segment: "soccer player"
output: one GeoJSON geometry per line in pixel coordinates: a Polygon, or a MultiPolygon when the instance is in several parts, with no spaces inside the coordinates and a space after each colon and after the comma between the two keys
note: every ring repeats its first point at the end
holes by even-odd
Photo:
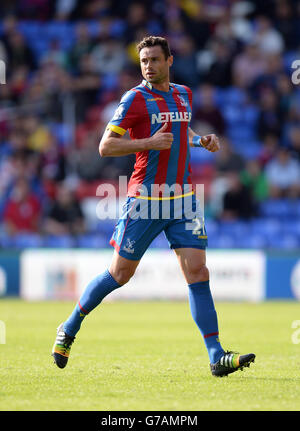
{"type": "Polygon", "coordinates": [[[111,292],[127,283],[133,275],[143,255],[152,241],[163,230],[171,247],[175,252],[182,271],[187,282],[191,314],[202,335],[208,354],[211,371],[214,376],[224,376],[250,365],[256,357],[253,353],[243,355],[230,351],[224,351],[220,343],[217,316],[209,284],[209,271],[206,265],[206,254],[207,238],[202,215],[191,184],[190,155],[189,146],[202,147],[211,152],[219,151],[220,146],[218,137],[213,134],[200,137],[189,126],[192,114],[192,92],[187,86],[170,83],[169,72],[173,60],[167,40],[161,37],[150,36],[143,39],[138,45],[143,82],[123,95],[118,107],[101,140],[99,150],[102,157],[122,156],[135,153],[136,159],[134,170],[128,185],[128,197],[123,209],[123,214],[116,225],[110,243],[115,249],[110,267],[90,282],[81,296],[72,313],[57,329],[57,335],[52,352],[56,365],[61,368],[66,367],[72,344],[84,318],[111,292]],[[162,215],[166,201],[169,205],[170,216],[166,217],[162,215]],[[188,210],[177,204],[189,200],[188,210]],[[123,137],[128,129],[131,140],[123,137]]]}

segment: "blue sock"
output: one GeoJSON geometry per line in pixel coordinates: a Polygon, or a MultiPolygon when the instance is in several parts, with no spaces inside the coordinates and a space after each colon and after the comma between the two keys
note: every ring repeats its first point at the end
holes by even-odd
{"type": "Polygon", "coordinates": [[[81,296],[78,302],[69,318],[65,321],[63,326],[66,333],[71,336],[75,336],[79,330],[83,320],[89,312],[93,310],[107,295],[120,286],[114,279],[111,275],[107,269],[105,272],[98,276],[90,282],[81,296]]]}
{"type": "Polygon", "coordinates": [[[220,359],[224,352],[219,341],[219,336],[217,316],[209,285],[209,281],[206,281],[189,284],[189,299],[191,312],[192,316],[202,335],[209,355],[210,363],[214,364],[220,359]]]}

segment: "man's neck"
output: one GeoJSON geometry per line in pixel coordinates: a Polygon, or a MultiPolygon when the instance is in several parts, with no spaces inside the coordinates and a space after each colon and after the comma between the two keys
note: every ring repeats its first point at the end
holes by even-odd
{"type": "Polygon", "coordinates": [[[153,88],[160,91],[168,92],[170,88],[170,86],[169,81],[166,82],[158,84],[156,83],[152,84],[153,88]]]}

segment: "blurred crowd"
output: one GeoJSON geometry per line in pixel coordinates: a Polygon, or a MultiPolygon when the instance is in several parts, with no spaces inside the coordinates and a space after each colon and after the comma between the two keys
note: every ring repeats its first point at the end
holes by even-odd
{"type": "Polygon", "coordinates": [[[161,35],[168,39],[174,59],[171,80],[191,87],[193,91],[193,129],[200,134],[215,133],[220,137],[222,149],[213,156],[200,149],[192,151],[193,181],[205,183],[207,217],[216,220],[248,220],[261,217],[261,205],[268,201],[300,202],[300,85],[292,81],[292,62],[300,58],[300,1],[292,0],[239,1],[231,0],[156,0],[140,2],[124,0],[0,0],[0,58],[6,65],[6,84],[0,84],[0,214],[2,233],[12,236],[21,231],[46,235],[81,235],[91,230],[84,211],[86,200],[96,196],[96,186],[102,182],[114,182],[122,175],[130,176],[135,157],[98,158],[99,140],[123,93],[141,81],[136,43],[148,34],[161,35]]]}

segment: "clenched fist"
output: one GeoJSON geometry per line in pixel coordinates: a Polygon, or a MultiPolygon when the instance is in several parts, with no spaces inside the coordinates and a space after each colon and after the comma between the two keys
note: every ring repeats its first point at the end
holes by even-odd
{"type": "Polygon", "coordinates": [[[219,138],[214,134],[210,134],[208,135],[202,136],[201,141],[202,146],[206,149],[211,152],[215,152],[219,150],[220,149],[219,138]]]}

